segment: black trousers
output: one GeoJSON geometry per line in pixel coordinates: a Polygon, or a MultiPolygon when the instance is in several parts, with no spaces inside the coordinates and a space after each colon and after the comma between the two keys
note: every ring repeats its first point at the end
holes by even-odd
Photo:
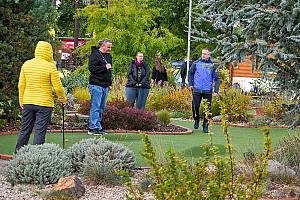
{"type": "MultiPolygon", "coordinates": [[[[193,95],[192,106],[193,116],[194,120],[198,120],[200,119],[199,112],[200,107],[202,99],[207,99],[207,100],[209,103],[209,109],[211,113],[212,96],[212,93],[203,93],[193,92],[192,95],[193,95]]],[[[208,122],[208,118],[207,120],[204,113],[204,119],[203,124],[207,124],[208,122]]]]}
{"type": "Polygon", "coordinates": [[[51,119],[51,116],[53,108],[51,107],[40,106],[28,104],[23,106],[22,113],[22,124],[18,139],[16,146],[16,151],[20,149],[22,147],[28,144],[29,139],[31,133],[34,127],[34,139],[33,144],[41,144],[45,143],[45,137],[48,125],[51,119]]]}

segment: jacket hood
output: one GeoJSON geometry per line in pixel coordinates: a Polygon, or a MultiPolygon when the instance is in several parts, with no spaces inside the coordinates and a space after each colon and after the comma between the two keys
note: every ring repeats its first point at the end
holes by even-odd
{"type": "Polygon", "coordinates": [[[212,59],[210,58],[207,60],[205,60],[201,58],[199,60],[205,63],[213,63],[212,59]]]}
{"type": "Polygon", "coordinates": [[[39,41],[36,47],[35,52],[35,58],[40,58],[52,63],[54,63],[53,54],[53,52],[51,44],[47,42],[43,41],[39,41]]]}
{"type": "Polygon", "coordinates": [[[91,46],[91,49],[92,53],[97,52],[99,52],[99,47],[95,46],[91,46]]]}

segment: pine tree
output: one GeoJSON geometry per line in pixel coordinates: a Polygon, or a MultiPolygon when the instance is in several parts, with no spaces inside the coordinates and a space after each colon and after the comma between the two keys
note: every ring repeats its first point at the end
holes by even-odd
{"type": "Polygon", "coordinates": [[[45,40],[50,41],[50,36],[48,31],[49,26],[53,26],[55,17],[55,11],[50,8],[54,6],[51,1],[43,0],[25,0],[21,1],[13,0],[2,0],[0,4],[0,36],[1,40],[0,47],[0,120],[0,126],[6,123],[11,123],[17,119],[19,114],[18,103],[18,89],[17,91],[19,72],[24,61],[33,57],[36,43],[40,40],[45,40]]]}
{"type": "Polygon", "coordinates": [[[258,68],[264,71],[269,71],[276,72],[276,76],[275,80],[281,90],[290,93],[299,104],[293,108],[293,112],[298,114],[293,125],[300,124],[300,29],[300,0],[239,0],[241,1],[229,0],[225,1],[221,0],[203,0],[197,2],[197,6],[203,10],[203,13],[195,19],[195,23],[204,21],[211,24],[222,33],[216,37],[207,37],[205,30],[196,30],[199,34],[196,39],[212,42],[218,44],[215,50],[221,52],[224,66],[230,63],[234,65],[238,62],[244,62],[247,56],[251,56],[253,68],[258,68]]]}

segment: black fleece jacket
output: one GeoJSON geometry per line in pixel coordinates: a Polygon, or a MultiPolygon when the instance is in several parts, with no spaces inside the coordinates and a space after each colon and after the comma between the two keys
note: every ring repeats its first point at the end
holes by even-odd
{"type": "Polygon", "coordinates": [[[112,83],[112,71],[111,69],[107,70],[106,65],[107,64],[111,64],[112,66],[112,58],[110,54],[106,53],[101,53],[98,48],[99,47],[93,46],[91,48],[92,51],[89,57],[89,64],[88,62],[90,74],[89,84],[103,87],[107,87],[111,85],[112,83]]]}

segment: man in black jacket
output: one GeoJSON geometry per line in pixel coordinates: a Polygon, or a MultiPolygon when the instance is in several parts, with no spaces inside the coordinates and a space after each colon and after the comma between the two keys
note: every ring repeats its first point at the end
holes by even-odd
{"type": "Polygon", "coordinates": [[[108,88],[112,83],[112,58],[110,54],[109,54],[111,50],[112,46],[112,41],[107,39],[102,39],[104,40],[99,41],[99,47],[93,46],[92,48],[92,52],[89,58],[89,68],[90,74],[89,85],[89,89],[91,97],[91,106],[89,120],[89,129],[88,134],[93,135],[101,135],[105,133],[101,124],[102,119],[102,115],[105,109],[108,95],[108,88]]]}
{"type": "MultiPolygon", "coordinates": [[[[182,87],[185,87],[186,85],[185,81],[187,74],[187,58],[185,58],[184,64],[179,67],[181,68],[180,71],[182,82],[182,87]]],[[[194,58],[193,61],[189,61],[189,67],[190,69],[193,62],[194,61],[196,60],[194,58]]]]}

